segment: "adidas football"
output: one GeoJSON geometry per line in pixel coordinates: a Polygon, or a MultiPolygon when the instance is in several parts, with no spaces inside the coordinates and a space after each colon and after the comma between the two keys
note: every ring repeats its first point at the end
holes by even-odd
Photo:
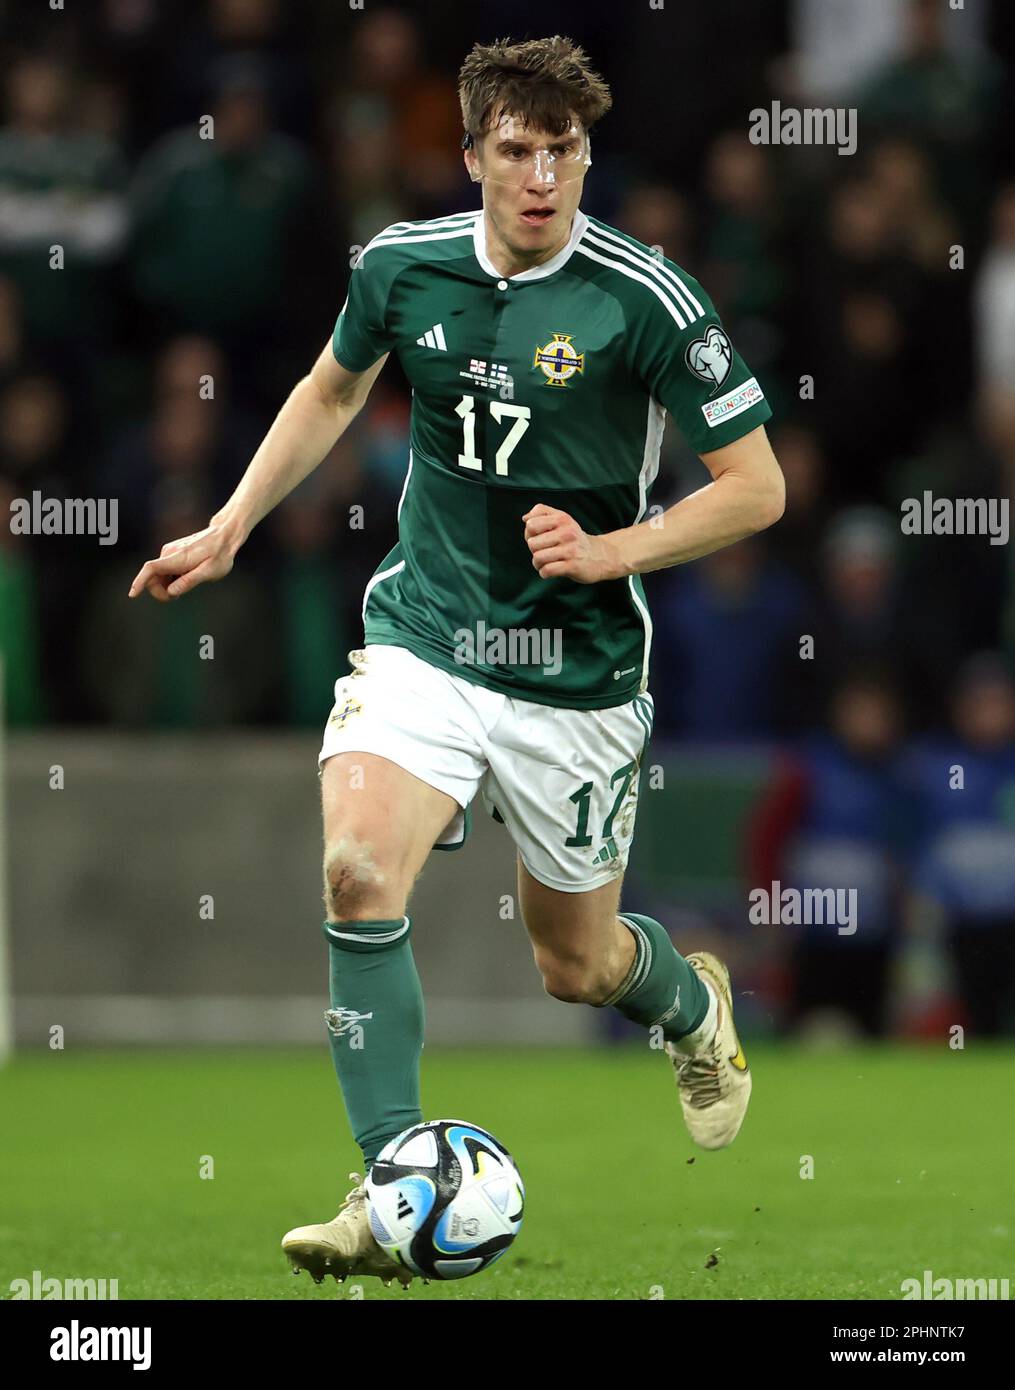
{"type": "Polygon", "coordinates": [[[369,1222],[374,1239],[397,1261],[414,1274],[433,1279],[449,1280],[466,1277],[490,1266],[511,1245],[521,1226],[524,1202],[523,1182],[510,1154],[490,1133],[476,1125],[456,1120],[439,1120],[412,1126],[387,1143],[374,1162],[366,1181],[369,1222]]]}

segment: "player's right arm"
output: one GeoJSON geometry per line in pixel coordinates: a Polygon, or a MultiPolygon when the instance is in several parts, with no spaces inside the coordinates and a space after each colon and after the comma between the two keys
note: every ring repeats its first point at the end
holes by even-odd
{"type": "Polygon", "coordinates": [[[230,572],[236,554],[257,524],[321,463],[362,407],[386,359],[386,353],[364,371],[354,372],[339,364],[329,340],[309,374],[297,384],[282,407],[230,499],[203,530],[163,545],[159,558],[146,561],[133,580],[128,595],[133,599],[146,591],[162,603],[181,596],[203,582],[223,578],[230,572]]]}

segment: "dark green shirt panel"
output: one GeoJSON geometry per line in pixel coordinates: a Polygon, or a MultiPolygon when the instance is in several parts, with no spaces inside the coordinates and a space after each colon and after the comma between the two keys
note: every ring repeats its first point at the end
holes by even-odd
{"type": "MultiPolygon", "coordinates": [[[[413,471],[403,500],[398,551],[383,562],[379,573],[401,560],[404,568],[373,586],[366,609],[367,641],[395,641],[399,633],[415,643],[397,641],[464,677],[530,700],[581,707],[607,707],[637,691],[642,673],[645,632],[626,580],[586,587],[566,579],[541,580],[532,566],[521,517],[540,498],[537,490],[502,483],[495,486],[453,472],[413,452],[413,471]],[[563,662],[560,672],[546,672],[538,665],[487,667],[481,662],[464,667],[456,657],[465,633],[482,631],[530,629],[553,633],[563,662]]],[[[637,484],[607,488],[573,488],[553,499],[593,533],[605,529],[617,513],[631,515],[637,506],[637,484]]]]}

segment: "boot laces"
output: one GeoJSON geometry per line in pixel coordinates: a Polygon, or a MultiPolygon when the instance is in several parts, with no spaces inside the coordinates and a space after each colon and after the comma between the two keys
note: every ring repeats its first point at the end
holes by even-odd
{"type": "Polygon", "coordinates": [[[705,1051],[689,1057],[678,1066],[678,1076],[681,1087],[686,1090],[688,1103],[695,1108],[705,1108],[721,1099],[723,1094],[722,1079],[722,1065],[717,1042],[713,1042],[705,1051]]]}
{"type": "Polygon", "coordinates": [[[339,1216],[348,1209],[352,1215],[365,1204],[366,1197],[365,1181],[362,1175],[356,1172],[348,1173],[349,1180],[355,1184],[342,1203],[339,1212],[339,1216]]]}
{"type": "MultiPolygon", "coordinates": [[[[388,1284],[398,1268],[391,1256],[379,1246],[371,1234],[370,1244],[371,1249],[360,1256],[354,1266],[350,1266],[350,1272],[376,1274],[388,1284]]],[[[350,1172],[348,1176],[354,1185],[343,1202],[336,1221],[347,1211],[352,1215],[356,1215],[365,1209],[366,1197],[366,1189],[364,1176],[356,1172],[350,1172]]]]}

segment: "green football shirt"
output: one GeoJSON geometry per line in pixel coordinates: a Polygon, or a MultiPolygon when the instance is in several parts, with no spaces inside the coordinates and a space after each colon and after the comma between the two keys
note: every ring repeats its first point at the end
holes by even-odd
{"type": "Polygon", "coordinates": [[[651,623],[639,577],[585,585],[563,578],[540,580],[525,541],[523,515],[538,502],[566,511],[591,535],[629,526],[646,516],[667,410],[694,451],[704,453],[729,444],[767,420],[771,413],[761,388],[731,344],[709,299],[696,280],[637,241],[578,211],[566,246],[548,263],[504,279],[487,257],[482,212],[391,225],[369,243],[356,262],[332,342],[335,359],[349,371],[364,371],[386,352],[396,352],[413,390],[408,471],[399,506],[399,541],[370,580],[363,601],[365,641],[403,646],[431,664],[493,689],[538,703],[575,708],[604,708],[624,703],[647,686],[651,623]]]}

